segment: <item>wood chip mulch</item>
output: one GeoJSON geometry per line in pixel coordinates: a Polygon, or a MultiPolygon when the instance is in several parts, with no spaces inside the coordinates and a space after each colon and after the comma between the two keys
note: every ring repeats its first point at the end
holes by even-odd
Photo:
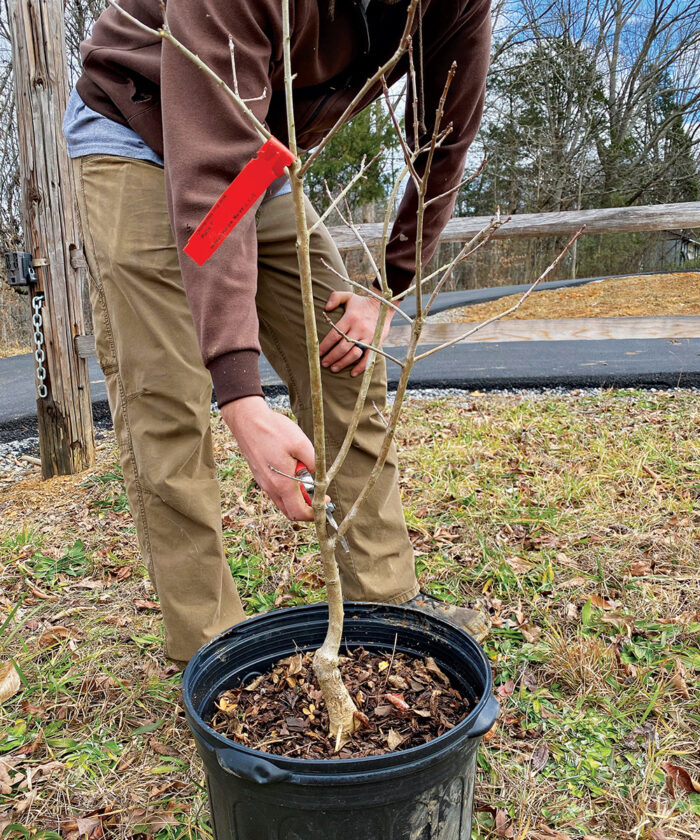
{"type": "Polygon", "coordinates": [[[328,718],[312,665],[312,653],[298,653],[282,660],[269,672],[257,677],[246,685],[228,690],[220,695],[210,724],[216,731],[249,748],[288,757],[316,759],[366,757],[417,746],[445,733],[466,717],[472,706],[451,684],[432,658],[416,659],[399,652],[393,656],[371,653],[359,647],[347,657],[341,657],[340,672],[359,710],[357,716],[360,726],[351,739],[335,754],[333,740],[328,735],[328,718]]]}

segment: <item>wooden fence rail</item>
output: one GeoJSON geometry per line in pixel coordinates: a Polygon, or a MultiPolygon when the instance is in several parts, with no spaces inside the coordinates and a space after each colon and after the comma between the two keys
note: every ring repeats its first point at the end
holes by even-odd
{"type": "MultiPolygon", "coordinates": [[[[494,233],[494,239],[523,238],[572,235],[584,224],[586,234],[621,233],[700,228],[700,202],[681,203],[630,207],[515,215],[494,233]]],[[[440,238],[441,242],[466,241],[489,224],[491,216],[476,217],[456,218],[450,220],[440,238]]],[[[361,246],[353,232],[343,226],[330,228],[331,234],[341,252],[359,250],[361,246]]],[[[371,247],[381,245],[382,224],[358,224],[358,230],[363,240],[371,247]]]]}

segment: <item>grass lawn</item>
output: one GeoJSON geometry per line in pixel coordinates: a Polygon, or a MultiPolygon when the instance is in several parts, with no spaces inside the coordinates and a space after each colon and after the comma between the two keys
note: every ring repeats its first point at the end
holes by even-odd
{"type": "MultiPolygon", "coordinates": [[[[405,508],[423,588],[445,599],[478,604],[489,613],[494,628],[486,646],[502,713],[479,753],[473,838],[656,840],[697,837],[700,809],[699,704],[700,554],[700,407],[696,393],[618,391],[575,395],[472,396],[429,402],[410,401],[399,433],[405,508]]],[[[0,824],[7,838],[210,838],[202,770],[182,714],[179,674],[161,657],[159,606],[140,563],[113,444],[107,443],[91,473],[42,483],[38,477],[20,481],[0,491],[0,665],[11,658],[20,673],[21,689],[0,705],[0,824]]],[[[318,562],[308,527],[289,524],[263,498],[217,416],[213,422],[224,500],[225,545],[231,568],[250,613],[322,598],[318,562]]]]}

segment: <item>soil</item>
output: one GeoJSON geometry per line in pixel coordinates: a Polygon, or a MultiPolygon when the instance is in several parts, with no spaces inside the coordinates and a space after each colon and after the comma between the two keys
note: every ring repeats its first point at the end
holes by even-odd
{"type": "Polygon", "coordinates": [[[334,741],[328,735],[328,718],[313,669],[311,653],[298,653],[282,660],[269,672],[257,677],[246,685],[226,691],[217,699],[217,707],[210,724],[217,732],[246,747],[286,757],[318,759],[367,757],[415,747],[443,734],[465,718],[472,707],[449,682],[432,658],[417,659],[402,653],[392,655],[371,653],[361,648],[341,658],[340,670],[344,681],[358,708],[359,729],[338,753],[334,752],[334,741]]]}
{"type": "MultiPolygon", "coordinates": [[[[582,286],[550,290],[534,291],[521,307],[509,316],[507,320],[520,320],[558,318],[584,318],[700,315],[700,272],[680,272],[676,273],[612,278],[592,282],[582,286]]],[[[501,313],[517,302],[522,295],[511,295],[495,301],[452,309],[430,317],[431,322],[480,322],[501,313]]]]}

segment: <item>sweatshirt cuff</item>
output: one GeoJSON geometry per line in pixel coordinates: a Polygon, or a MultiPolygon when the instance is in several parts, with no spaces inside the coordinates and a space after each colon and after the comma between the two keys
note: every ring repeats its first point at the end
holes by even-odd
{"type": "MultiPolygon", "coordinates": [[[[387,282],[390,289],[394,295],[399,294],[407,289],[414,282],[415,273],[411,270],[405,270],[388,263],[386,264],[387,277],[387,282]]],[[[380,292],[381,287],[376,278],[373,284],[380,292]]]]}
{"type": "Polygon", "coordinates": [[[240,350],[226,353],[211,360],[207,366],[212,378],[217,403],[220,408],[227,403],[248,396],[264,396],[262,389],[258,365],[259,352],[251,350],[240,350]]]}

